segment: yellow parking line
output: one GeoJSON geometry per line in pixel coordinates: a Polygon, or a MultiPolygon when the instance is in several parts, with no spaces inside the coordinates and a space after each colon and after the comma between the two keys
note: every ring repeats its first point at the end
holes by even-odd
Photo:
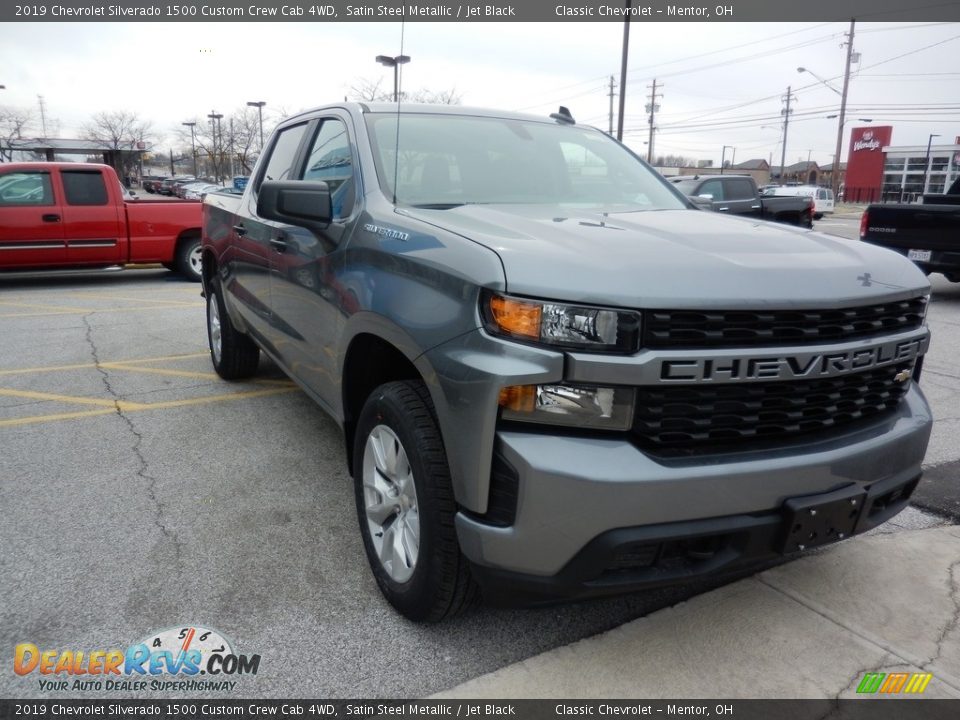
{"type": "MultiPolygon", "coordinates": [[[[95,404],[108,403],[113,407],[96,410],[26,417],[4,420],[0,420],[0,427],[18,426],[51,422],[109,414],[120,410],[124,412],[137,412],[166,409],[270,396],[296,391],[296,386],[232,393],[221,395],[153,403],[130,403],[123,401],[116,402],[103,400],[95,404]]],[[[81,400],[95,400],[88,398],[71,398],[69,402],[77,402],[81,400]]],[[[66,403],[67,396],[61,396],[66,403]]],[[[0,392],[8,394],[5,390],[0,392]]]]}
{"type": "Polygon", "coordinates": [[[263,397],[291,392],[299,389],[296,385],[288,387],[282,387],[260,390],[247,391],[220,395],[153,403],[147,404],[143,409],[164,409],[181,407],[250,398],[263,397]]]}
{"type": "Polygon", "coordinates": [[[22,307],[43,309],[52,310],[67,310],[81,312],[89,312],[92,310],[80,308],[72,308],[68,306],[53,305],[34,303],[30,303],[6,300],[7,301],[0,301],[0,305],[16,307],[22,307]]]}
{"type": "Polygon", "coordinates": [[[69,293],[70,296],[84,299],[88,298],[127,301],[134,302],[159,302],[174,305],[185,305],[192,306],[203,303],[195,302],[190,302],[182,300],[169,300],[161,298],[140,298],[117,295],[89,293],[69,293]]]}
{"type": "MultiPolygon", "coordinates": [[[[62,371],[67,370],[96,368],[96,364],[92,363],[24,368],[16,369],[0,370],[0,376],[62,371]]],[[[190,354],[161,356],[114,361],[108,363],[113,366],[130,365],[129,364],[168,361],[173,361],[208,356],[208,351],[190,354]]]]}
{"type": "Polygon", "coordinates": [[[44,312],[40,312],[8,313],[0,314],[0,318],[26,318],[44,316],[52,316],[66,314],[94,314],[118,312],[132,312],[145,310],[176,309],[182,307],[205,307],[201,301],[197,303],[178,305],[171,304],[136,307],[107,308],[93,309],[63,309],[58,311],[44,312]]]}
{"type": "Polygon", "coordinates": [[[14,397],[40,400],[61,402],[70,404],[93,405],[114,408],[119,407],[124,410],[135,410],[142,409],[149,406],[144,404],[80,396],[73,396],[25,390],[0,389],[0,396],[14,397]]]}
{"type": "Polygon", "coordinates": [[[126,365],[111,363],[101,363],[100,368],[137,373],[142,373],[210,380],[219,378],[216,374],[211,372],[197,372],[183,371],[160,368],[142,367],[135,365],[126,365]]]}
{"type": "Polygon", "coordinates": [[[56,421],[110,414],[116,412],[115,408],[105,409],[51,415],[37,416],[4,420],[0,420],[0,427],[5,427],[25,425],[35,423],[51,422],[56,421]]]}

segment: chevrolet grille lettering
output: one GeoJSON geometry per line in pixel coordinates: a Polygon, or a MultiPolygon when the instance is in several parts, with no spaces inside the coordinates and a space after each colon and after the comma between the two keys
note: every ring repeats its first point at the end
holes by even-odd
{"type": "MultiPolygon", "coordinates": [[[[887,365],[904,363],[913,361],[923,352],[924,338],[915,338],[898,342],[829,353],[766,357],[726,357],[703,359],[674,359],[661,361],[659,379],[663,382],[727,382],[830,377],[887,365]]],[[[911,376],[911,370],[904,370],[895,377],[896,382],[906,382],[911,376]]]]}

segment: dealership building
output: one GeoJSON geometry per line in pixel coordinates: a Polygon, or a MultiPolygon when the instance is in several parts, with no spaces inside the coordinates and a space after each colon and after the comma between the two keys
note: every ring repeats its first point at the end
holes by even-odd
{"type": "Polygon", "coordinates": [[[928,154],[928,146],[892,146],[893,126],[865,126],[852,128],[843,191],[844,200],[851,202],[911,202],[924,193],[935,194],[941,193],[960,177],[960,136],[955,137],[953,144],[931,144],[928,154]]]}

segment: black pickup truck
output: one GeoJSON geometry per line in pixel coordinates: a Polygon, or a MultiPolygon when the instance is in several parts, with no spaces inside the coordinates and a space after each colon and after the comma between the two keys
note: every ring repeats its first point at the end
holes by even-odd
{"type": "Polygon", "coordinates": [[[942,195],[924,195],[922,204],[869,205],[861,217],[860,240],[892,249],[906,256],[917,264],[925,273],[940,272],[951,282],[960,282],[960,178],[942,195]]]}
{"type": "Polygon", "coordinates": [[[675,187],[689,197],[700,207],[718,212],[734,215],[748,216],[811,228],[813,221],[813,199],[805,196],[761,196],[753,178],[747,175],[711,175],[672,179],[675,187]]]}

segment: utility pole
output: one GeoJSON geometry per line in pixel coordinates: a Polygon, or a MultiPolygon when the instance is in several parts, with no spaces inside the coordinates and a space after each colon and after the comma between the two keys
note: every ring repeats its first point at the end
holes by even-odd
{"type": "Polygon", "coordinates": [[[779,178],[780,184],[783,185],[784,181],[785,157],[786,155],[789,118],[792,112],[791,108],[792,94],[791,86],[788,86],[786,95],[781,98],[785,103],[785,108],[781,110],[781,114],[784,118],[783,129],[783,140],[779,178]]]}
{"type": "Polygon", "coordinates": [[[851,18],[850,27],[846,42],[847,48],[845,69],[838,123],[838,130],[834,166],[831,175],[831,185],[834,197],[838,197],[840,176],[840,165],[847,97],[849,84],[855,25],[855,19],[851,18]]]}
{"type": "Polygon", "coordinates": [[[622,47],[621,70],[621,75],[619,93],[619,109],[617,135],[617,140],[622,142],[625,110],[627,67],[629,48],[630,13],[632,0],[625,0],[625,9],[622,47]]]}
{"type": "Polygon", "coordinates": [[[44,98],[42,95],[37,95],[41,117],[42,129],[43,134],[43,138],[47,138],[46,115],[46,110],[44,98]]]}
{"type": "Polygon", "coordinates": [[[612,137],[614,132],[613,127],[614,105],[614,99],[615,95],[614,90],[615,84],[613,75],[611,74],[609,82],[609,127],[608,134],[612,137]]]}
{"type": "Polygon", "coordinates": [[[657,93],[657,80],[653,78],[652,86],[646,86],[651,88],[650,103],[645,107],[649,114],[649,134],[648,143],[647,162],[652,164],[653,160],[655,120],[655,114],[660,108],[656,101],[658,97],[662,97],[662,93],[657,93]]]}

